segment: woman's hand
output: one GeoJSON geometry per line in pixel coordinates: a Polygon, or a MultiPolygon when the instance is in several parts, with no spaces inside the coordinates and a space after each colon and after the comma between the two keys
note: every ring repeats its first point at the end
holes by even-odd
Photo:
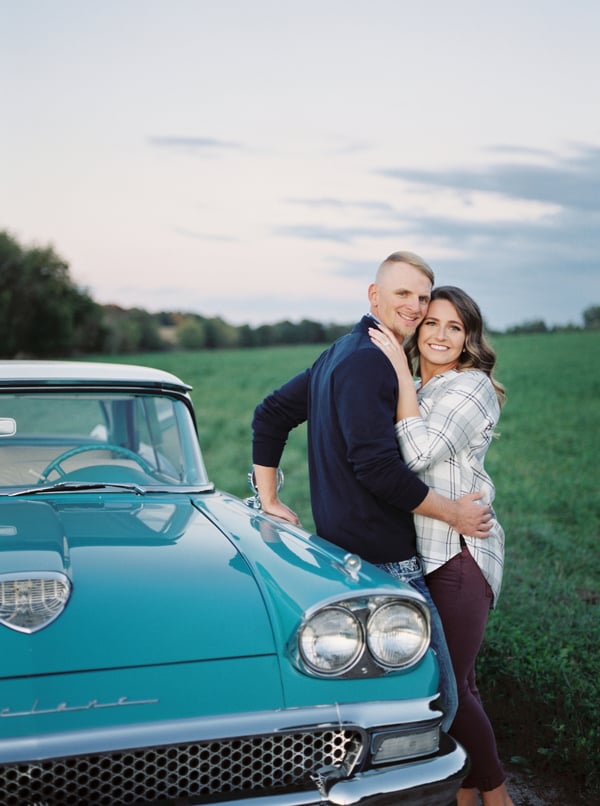
{"type": "Polygon", "coordinates": [[[412,372],[404,349],[390,329],[381,323],[377,328],[371,326],[368,331],[372,342],[388,357],[397,375],[399,380],[406,379],[407,373],[412,381],[412,372]]]}
{"type": "Polygon", "coordinates": [[[368,331],[372,342],[387,356],[397,376],[399,394],[395,420],[399,421],[407,418],[420,416],[412,370],[402,344],[401,345],[391,330],[379,322],[378,328],[372,327],[368,331]]]}

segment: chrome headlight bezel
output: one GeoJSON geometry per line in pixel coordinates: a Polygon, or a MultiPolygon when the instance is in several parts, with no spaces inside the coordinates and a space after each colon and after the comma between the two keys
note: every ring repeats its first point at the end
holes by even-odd
{"type": "Polygon", "coordinates": [[[0,574],[0,625],[21,633],[32,634],[48,626],[62,614],[71,596],[72,587],[70,579],[63,572],[45,571],[31,571],[0,574]]]}
{"type": "Polygon", "coordinates": [[[303,623],[298,633],[298,643],[299,653],[303,663],[314,674],[326,676],[339,676],[353,667],[364,651],[365,639],[363,626],[358,616],[346,607],[332,605],[319,610],[303,623]]]}
{"type": "Polygon", "coordinates": [[[382,604],[369,616],[366,633],[369,650],[378,665],[388,669],[400,669],[414,665],[423,657],[429,645],[430,639],[429,631],[423,629],[423,608],[411,601],[404,599],[399,602],[393,601],[382,604]],[[401,642],[404,635],[404,645],[399,647],[401,642]],[[396,661],[391,658],[395,653],[396,661]]]}
{"type": "Polygon", "coordinates": [[[338,597],[324,601],[307,611],[297,631],[291,646],[291,653],[297,669],[310,676],[326,678],[357,678],[374,677],[404,670],[415,666],[422,659],[430,645],[431,627],[429,608],[419,593],[410,590],[394,593],[387,591],[374,590],[352,597],[338,597]],[[336,646],[341,647],[334,631],[329,635],[319,632],[324,624],[335,625],[335,618],[328,619],[329,615],[339,617],[342,623],[356,624],[355,639],[343,636],[341,646],[347,656],[335,667],[328,659],[336,646]],[[355,640],[355,651],[350,651],[349,646],[343,647],[343,641],[355,640]],[[325,651],[324,657],[320,657],[320,640],[325,651]],[[396,643],[396,661],[390,651],[396,643]],[[346,613],[347,623],[342,615],[346,613]]]}

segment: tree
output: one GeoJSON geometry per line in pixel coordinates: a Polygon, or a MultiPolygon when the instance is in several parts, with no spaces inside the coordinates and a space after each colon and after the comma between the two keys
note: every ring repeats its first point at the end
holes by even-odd
{"type": "Polygon", "coordinates": [[[523,323],[506,329],[506,333],[511,334],[540,333],[548,332],[548,328],[544,320],[538,319],[540,320],[535,320],[527,321],[523,323]]]}
{"type": "Polygon", "coordinates": [[[589,329],[591,330],[600,329],[600,305],[595,305],[587,308],[583,313],[584,329],[589,329]]]}
{"type": "Polygon", "coordinates": [[[206,336],[204,327],[197,317],[189,316],[180,323],[176,330],[176,342],[181,349],[188,350],[200,350],[206,345],[206,336]]]}
{"type": "Polygon", "coordinates": [[[158,318],[142,309],[125,309],[115,305],[108,305],[103,307],[107,331],[105,351],[114,354],[164,350],[167,346],[166,342],[161,338],[158,318]]]}
{"type": "Polygon", "coordinates": [[[239,342],[237,329],[219,317],[215,317],[202,320],[204,328],[206,341],[205,346],[210,349],[237,347],[239,342]]]}
{"type": "Polygon", "coordinates": [[[20,355],[44,358],[64,356],[101,349],[104,333],[101,308],[87,294],[72,283],[67,263],[57,255],[52,247],[23,248],[9,233],[0,232],[0,357],[13,358],[20,355]]]}

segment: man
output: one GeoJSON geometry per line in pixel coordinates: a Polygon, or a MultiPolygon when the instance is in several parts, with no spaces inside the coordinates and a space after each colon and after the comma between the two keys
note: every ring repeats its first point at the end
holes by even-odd
{"type": "Polygon", "coordinates": [[[467,495],[454,502],[429,489],[403,462],[396,439],[394,427],[398,395],[397,377],[387,357],[371,342],[367,329],[379,320],[390,328],[400,343],[414,332],[426,314],[434,279],[432,270],[421,257],[409,252],[395,252],[380,264],[375,281],[368,288],[370,311],[352,330],[323,352],[314,364],[268,396],[255,410],[253,422],[253,456],[255,479],[263,510],[297,524],[297,515],[278,499],[275,474],[290,430],[306,420],[308,424],[308,453],[311,503],[317,534],[372,563],[381,565],[394,576],[409,582],[426,596],[432,611],[432,641],[440,662],[440,685],[447,712],[444,727],[449,727],[454,715],[457,699],[453,673],[439,618],[425,584],[416,553],[416,541],[412,515],[413,511],[446,522],[462,534],[479,537],[489,536],[490,509],[477,502],[481,495],[467,495]]]}
{"type": "Polygon", "coordinates": [[[350,333],[337,341],[320,356],[315,364],[266,398],[255,410],[253,453],[255,476],[263,510],[296,523],[298,517],[276,497],[276,471],[290,430],[308,419],[308,446],[311,504],[318,534],[371,562],[382,563],[408,559],[415,555],[415,536],[411,513],[415,512],[447,522],[460,533],[478,537],[489,536],[490,509],[476,502],[480,495],[469,495],[453,502],[429,489],[406,467],[398,450],[394,428],[398,390],[396,375],[388,359],[372,344],[367,332],[375,318],[387,325],[401,342],[412,335],[425,316],[433,283],[433,271],[420,257],[409,252],[394,252],[379,267],[375,282],[369,286],[370,313],[350,333]]]}

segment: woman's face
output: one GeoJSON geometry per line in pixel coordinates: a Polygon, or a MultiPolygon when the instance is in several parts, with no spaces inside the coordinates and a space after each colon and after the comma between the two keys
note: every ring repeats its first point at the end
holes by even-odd
{"type": "Polygon", "coordinates": [[[425,362],[434,368],[436,374],[452,368],[457,364],[465,344],[466,337],[464,325],[454,305],[445,299],[436,299],[430,303],[427,314],[420,327],[418,335],[418,346],[422,366],[425,362]]]}

